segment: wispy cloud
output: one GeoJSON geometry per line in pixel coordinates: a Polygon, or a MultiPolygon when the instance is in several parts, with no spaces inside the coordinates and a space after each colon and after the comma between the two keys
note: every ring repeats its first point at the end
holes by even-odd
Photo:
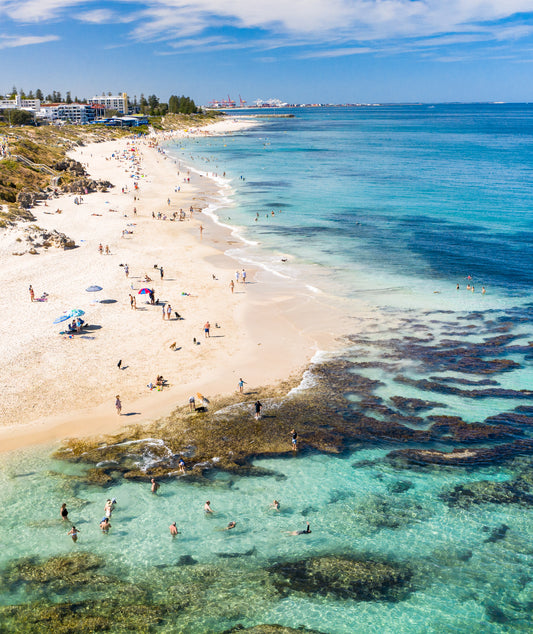
{"type": "Polygon", "coordinates": [[[4,34],[0,34],[0,49],[4,49],[45,43],[59,40],[60,39],[57,35],[35,36],[13,36],[4,34]]]}
{"type": "Polygon", "coordinates": [[[367,47],[349,47],[345,48],[325,50],[313,51],[296,56],[301,59],[318,58],[330,58],[363,54],[375,52],[374,49],[367,47]]]}
{"type": "MultiPolygon", "coordinates": [[[[449,47],[495,41],[511,41],[532,35],[533,0],[290,0],[193,0],[108,0],[105,4],[92,0],[0,0],[0,14],[19,24],[76,19],[95,24],[112,24],[116,22],[131,22],[130,42],[168,42],[175,51],[183,40],[204,40],[204,47],[209,38],[231,30],[236,35],[232,40],[236,49],[242,45],[242,40],[253,42],[258,50],[273,49],[272,42],[277,41],[277,48],[294,47],[295,43],[308,49],[297,57],[336,57],[374,52],[394,53],[399,44],[427,47],[449,47]]],[[[212,41],[212,47],[231,47],[231,41],[223,43],[212,41]]],[[[201,49],[202,44],[194,41],[187,46],[192,50],[201,49]]]]}

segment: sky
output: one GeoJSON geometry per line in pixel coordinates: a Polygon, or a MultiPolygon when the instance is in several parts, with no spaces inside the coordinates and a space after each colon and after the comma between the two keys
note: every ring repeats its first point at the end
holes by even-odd
{"type": "Polygon", "coordinates": [[[107,0],[0,0],[0,94],[9,93],[14,86],[27,92],[40,88],[45,95],[55,90],[82,98],[104,93],[128,92],[129,97],[156,94],[165,102],[171,94],[191,96],[198,105],[229,96],[249,101],[274,97],[290,103],[340,103],[488,101],[533,102],[533,0],[107,0]]]}

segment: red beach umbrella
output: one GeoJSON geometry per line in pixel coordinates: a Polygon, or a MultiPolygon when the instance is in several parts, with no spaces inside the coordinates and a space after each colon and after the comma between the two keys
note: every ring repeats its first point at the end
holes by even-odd
{"type": "Polygon", "coordinates": [[[150,294],[152,292],[151,289],[147,288],[143,288],[138,291],[138,294],[150,294]]]}

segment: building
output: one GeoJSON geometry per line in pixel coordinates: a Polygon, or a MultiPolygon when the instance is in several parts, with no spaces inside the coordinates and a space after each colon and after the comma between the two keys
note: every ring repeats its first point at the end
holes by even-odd
{"type": "Polygon", "coordinates": [[[103,96],[96,96],[88,100],[89,104],[102,106],[107,110],[115,110],[122,114],[128,114],[128,98],[126,93],[120,93],[119,95],[113,96],[101,95],[103,96]]]}
{"type": "Polygon", "coordinates": [[[91,123],[96,118],[96,109],[92,106],[88,104],[84,104],[74,103],[70,104],[62,103],[54,103],[41,107],[37,115],[38,118],[49,122],[56,122],[60,121],[75,124],[82,124],[91,123]]]}
{"type": "Polygon", "coordinates": [[[15,95],[14,99],[0,99],[0,109],[22,109],[31,110],[37,113],[40,109],[40,105],[41,103],[39,99],[22,99],[19,95],[15,95]]]}

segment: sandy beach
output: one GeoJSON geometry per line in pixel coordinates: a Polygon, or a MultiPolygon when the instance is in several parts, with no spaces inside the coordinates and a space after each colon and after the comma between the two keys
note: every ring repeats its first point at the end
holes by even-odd
{"type": "MultiPolygon", "coordinates": [[[[33,209],[39,229],[60,231],[76,242],[76,249],[36,248],[37,254],[28,253],[28,224],[4,230],[0,238],[0,267],[4,298],[1,310],[3,371],[1,408],[0,451],[71,437],[112,432],[127,424],[141,423],[165,415],[198,393],[208,396],[236,391],[241,376],[249,387],[269,384],[303,370],[316,351],[331,348],[346,326],[340,311],[333,310],[326,296],[311,291],[302,284],[277,277],[263,270],[247,269],[247,283],[236,283],[233,293],[229,284],[243,264],[223,254],[236,239],[228,229],[212,221],[201,210],[219,198],[219,185],[205,174],[200,175],[167,157],[155,144],[164,140],[162,136],[150,139],[125,139],[84,146],[70,155],[84,165],[91,178],[108,180],[115,186],[107,192],[84,195],[82,204],[76,204],[74,195],[63,196],[33,209]],[[75,335],[60,334],[70,322],[53,323],[64,311],[81,308],[90,327],[75,335]],[[161,390],[147,388],[161,374],[169,384],[161,390]],[[152,306],[142,288],[152,288],[159,303],[152,306]],[[118,417],[114,407],[117,393],[123,402],[122,416],[118,417]],[[171,319],[163,318],[162,304],[172,305],[171,319]],[[30,301],[29,286],[33,285],[36,300],[46,294],[46,301],[30,301]],[[206,338],[203,325],[210,321],[210,336],[206,338]],[[98,292],[86,292],[92,284],[103,288],[98,292]],[[130,306],[130,293],[136,300],[136,310],[130,306]],[[178,221],[180,209],[186,218],[178,221]]],[[[190,131],[186,134],[220,134],[251,124],[227,119],[212,125],[209,130],[190,131]]]]}

